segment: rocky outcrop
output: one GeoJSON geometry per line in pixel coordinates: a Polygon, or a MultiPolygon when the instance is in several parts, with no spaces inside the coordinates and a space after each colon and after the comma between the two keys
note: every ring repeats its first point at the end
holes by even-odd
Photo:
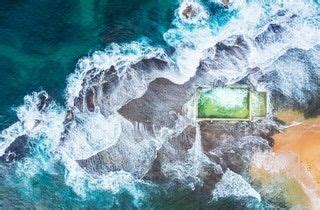
{"type": "Polygon", "coordinates": [[[37,107],[38,111],[45,111],[51,103],[53,101],[52,97],[48,95],[48,94],[44,92],[40,92],[38,95],[39,103],[38,101],[37,107]]]}
{"type": "Polygon", "coordinates": [[[270,24],[265,31],[260,34],[256,36],[255,40],[257,43],[263,47],[265,45],[272,43],[278,42],[282,40],[285,33],[285,29],[280,25],[276,24],[270,24]]]}
{"type": "MultiPolygon", "coordinates": [[[[247,163],[254,151],[259,150],[269,150],[273,140],[268,137],[277,130],[277,124],[269,120],[261,120],[253,122],[241,122],[237,123],[227,122],[201,122],[197,131],[195,119],[190,114],[194,113],[192,102],[197,86],[213,86],[222,85],[227,82],[239,82],[247,75],[253,72],[248,66],[247,58],[250,52],[247,41],[241,36],[235,36],[216,44],[214,48],[208,49],[198,68],[196,75],[184,84],[178,85],[165,78],[161,78],[162,72],[174,71],[168,62],[157,58],[144,59],[127,67],[120,76],[117,69],[113,66],[103,71],[89,70],[83,82],[83,88],[71,109],[76,110],[73,114],[70,123],[77,127],[77,113],[95,112],[99,111],[106,117],[113,115],[120,116],[121,132],[119,138],[115,144],[94,154],[88,158],[76,160],[80,166],[90,173],[95,174],[103,174],[113,171],[123,170],[129,172],[136,177],[156,181],[163,182],[175,180],[177,182],[192,182],[196,183],[200,180],[206,182],[206,190],[209,191],[220,178],[225,170],[231,169],[235,172],[244,173],[247,169],[247,163]],[[196,139],[200,139],[200,145],[197,146],[196,139]],[[229,71],[228,75],[225,71],[229,71]]],[[[64,138],[68,141],[68,130],[64,138]]]]}
{"type": "Polygon", "coordinates": [[[182,12],[182,14],[186,19],[190,19],[196,15],[196,13],[192,5],[188,5],[182,12]]]}
{"type": "Polygon", "coordinates": [[[127,119],[133,122],[138,122],[143,124],[148,127],[154,126],[159,129],[159,128],[164,127],[173,128],[176,122],[178,115],[182,113],[182,109],[184,105],[190,100],[194,93],[194,90],[190,84],[179,85],[175,84],[167,79],[163,78],[158,78],[149,84],[148,88],[144,95],[140,98],[134,99],[120,108],[118,112],[127,119]]]}
{"type": "MultiPolygon", "coordinates": [[[[0,161],[4,162],[5,163],[12,163],[16,161],[20,160],[24,158],[29,154],[30,150],[32,147],[32,143],[29,139],[28,133],[21,133],[22,127],[24,127],[26,122],[22,120],[21,124],[20,122],[13,125],[12,124],[12,129],[11,131],[13,136],[9,136],[14,139],[12,141],[6,149],[5,147],[4,153],[0,157],[0,161]]],[[[34,99],[36,102],[34,111],[39,111],[37,112],[42,113],[46,112],[53,101],[52,97],[47,94],[46,92],[42,91],[38,93],[34,93],[35,98],[34,99]]],[[[34,120],[33,124],[29,125],[27,129],[28,132],[32,131],[32,130],[37,128],[42,121],[41,119],[34,119],[34,120]]],[[[2,136],[0,132],[0,134],[0,140],[2,140],[1,138],[2,136]]]]}
{"type": "Polygon", "coordinates": [[[230,3],[230,1],[228,0],[222,0],[221,2],[225,5],[229,5],[230,3]]]}
{"type": "Polygon", "coordinates": [[[24,135],[17,137],[10,145],[10,146],[6,148],[5,152],[1,157],[0,155],[0,160],[1,162],[10,163],[14,162],[23,158],[27,155],[30,149],[29,141],[28,140],[28,136],[24,135]]]}
{"type": "MultiPolygon", "coordinates": [[[[76,159],[80,166],[90,173],[97,174],[103,174],[113,171],[127,171],[136,177],[161,182],[171,181],[196,183],[200,180],[206,182],[207,190],[211,189],[220,178],[225,170],[230,169],[235,172],[242,174],[246,172],[248,168],[247,164],[255,151],[265,151],[270,149],[274,142],[271,136],[278,131],[278,125],[282,123],[270,118],[249,122],[199,122],[199,129],[192,113],[194,113],[192,102],[197,87],[223,85],[227,83],[234,83],[247,84],[253,87],[258,83],[263,85],[274,94],[279,92],[278,96],[272,94],[272,98],[279,98],[282,94],[294,101],[298,101],[298,94],[290,96],[281,85],[287,78],[281,76],[280,68],[288,57],[307,60],[307,55],[315,56],[313,51],[290,50],[268,67],[255,67],[249,66],[250,49],[248,41],[242,36],[233,36],[216,44],[216,46],[206,50],[195,75],[186,84],[175,84],[165,76],[177,69],[167,61],[159,58],[143,59],[122,69],[112,66],[107,70],[93,69],[87,72],[82,84],[83,88],[78,96],[74,101],[74,106],[69,109],[73,111],[69,115],[68,122],[73,125],[66,132],[65,141],[68,141],[68,132],[77,127],[77,115],[96,112],[101,113],[106,117],[117,116],[121,127],[121,131],[117,140],[114,144],[93,154],[89,158],[76,159]]],[[[272,24],[265,31],[257,36],[255,40],[257,46],[268,44],[270,40],[280,40],[284,30],[280,25],[272,24]]],[[[309,105],[310,110],[317,110],[317,106],[309,105]]],[[[315,68],[315,63],[309,62],[315,68]]],[[[303,94],[308,94],[306,90],[303,94]]]]}
{"type": "Polygon", "coordinates": [[[197,72],[196,78],[200,84],[198,85],[203,86],[222,85],[226,83],[234,83],[242,79],[246,75],[249,70],[248,61],[248,57],[250,52],[248,44],[246,40],[241,36],[233,36],[221,42],[219,42],[212,48],[207,49],[205,53],[205,57],[201,60],[197,72]]]}
{"type": "Polygon", "coordinates": [[[316,45],[313,49],[305,50],[295,48],[287,50],[283,55],[278,58],[268,66],[263,69],[259,69],[258,71],[251,71],[248,77],[250,81],[255,81],[261,85],[264,85],[271,93],[271,98],[272,102],[278,109],[285,108],[291,108],[300,109],[307,114],[305,116],[315,116],[319,112],[320,86],[319,82],[320,78],[320,68],[317,63],[317,59],[319,56],[319,51],[315,49],[320,48],[316,45]]]}
{"type": "Polygon", "coordinates": [[[119,74],[113,65],[108,69],[103,70],[93,69],[86,73],[82,86],[83,88],[80,92],[78,97],[74,99],[74,106],[79,110],[93,112],[98,108],[103,111],[107,116],[110,111],[115,111],[127,102],[132,99],[141,95],[140,91],[145,91],[149,83],[156,78],[156,75],[161,75],[161,72],[168,71],[169,65],[166,61],[156,58],[151,58],[149,59],[144,59],[127,67],[122,67],[126,69],[118,70],[125,73],[123,74],[119,74]]]}

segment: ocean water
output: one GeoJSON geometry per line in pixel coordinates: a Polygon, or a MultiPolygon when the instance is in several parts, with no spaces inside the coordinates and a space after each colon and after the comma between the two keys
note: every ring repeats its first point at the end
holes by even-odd
{"type": "MultiPolygon", "coordinates": [[[[1,2],[0,15],[0,47],[1,51],[0,60],[0,130],[4,129],[17,120],[14,109],[23,103],[23,97],[34,91],[45,90],[61,104],[65,103],[66,76],[74,71],[78,60],[89,53],[99,49],[103,49],[112,42],[127,42],[145,37],[158,44],[165,44],[161,36],[169,27],[174,16],[174,11],[179,2],[173,1],[130,1],[86,0],[40,1],[36,0],[28,1],[17,1],[5,0],[1,2]]],[[[11,173],[1,167],[0,208],[13,207],[35,207],[37,203],[46,207],[107,207],[112,199],[108,197],[108,193],[97,193],[92,200],[87,202],[75,194],[70,187],[65,186],[63,177],[64,171],[63,167],[58,165],[59,173],[54,176],[45,173],[34,179],[32,186],[27,186],[23,183],[12,187],[4,177],[6,173],[11,173]],[[38,189],[32,192],[27,192],[34,188],[38,189]],[[26,192],[21,192],[20,188],[24,188],[26,192]]],[[[124,196],[124,200],[130,199],[124,196]]]]}
{"type": "Polygon", "coordinates": [[[65,1],[16,1],[6,0],[1,3],[0,14],[0,46],[1,50],[0,61],[0,77],[1,81],[0,88],[0,126],[1,130],[13,123],[17,119],[12,109],[23,103],[23,97],[33,91],[45,90],[59,102],[64,103],[64,91],[68,74],[73,72],[78,60],[89,53],[104,48],[112,42],[128,42],[145,37],[157,44],[165,44],[161,35],[169,28],[174,17],[174,11],[179,2],[174,1],[111,1],[103,0],[75,1],[71,0],[65,1]]]}
{"type": "MultiPolygon", "coordinates": [[[[320,41],[319,2],[309,0],[283,1],[256,1],[234,0],[227,6],[216,0],[207,1],[193,0],[174,1],[170,0],[134,1],[94,0],[37,1],[32,0],[4,0],[0,8],[0,135],[0,208],[78,208],[123,209],[255,209],[287,207],[298,207],[277,198],[271,199],[260,194],[262,187],[251,182],[247,169],[254,148],[270,151],[267,140],[252,133],[243,135],[243,127],[249,125],[244,123],[237,124],[233,135],[220,135],[219,140],[224,143],[209,152],[206,144],[209,140],[202,125],[195,120],[193,99],[189,94],[195,91],[195,86],[207,86],[221,83],[231,85],[246,79],[259,91],[268,91],[272,97],[270,107],[276,110],[278,105],[304,107],[313,101],[320,89],[319,47],[320,41]],[[183,12],[189,6],[195,12],[187,19],[183,12]],[[159,78],[171,81],[158,84],[159,78]],[[242,162],[234,165],[239,158],[242,162]]],[[[275,125],[271,109],[267,119],[255,122],[251,126],[270,131],[270,127],[275,125]]],[[[213,130],[218,134],[225,125],[214,124],[213,130]]]]}

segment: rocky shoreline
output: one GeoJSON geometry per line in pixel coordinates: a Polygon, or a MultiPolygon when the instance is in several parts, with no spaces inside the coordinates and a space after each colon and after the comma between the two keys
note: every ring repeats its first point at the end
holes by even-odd
{"type": "MultiPolygon", "coordinates": [[[[310,49],[289,48],[267,65],[252,66],[252,50],[263,49],[284,39],[286,29],[279,24],[271,23],[260,33],[251,39],[244,35],[234,35],[223,40],[205,50],[194,75],[181,85],[172,81],[182,75],[177,65],[165,51],[158,51],[151,57],[142,57],[127,64],[124,60],[118,59],[114,64],[103,66],[99,57],[97,63],[91,62],[83,64],[88,66],[87,71],[81,72],[79,92],[68,98],[64,123],[59,148],[69,148],[69,157],[79,165],[89,176],[98,177],[114,172],[125,171],[138,180],[150,181],[157,184],[170,184],[174,186],[182,186],[188,189],[199,189],[203,194],[210,195],[216,186],[224,186],[225,174],[229,174],[241,183],[251,183],[253,187],[248,196],[259,195],[256,190],[268,199],[270,188],[265,188],[271,181],[258,178],[262,174],[269,174],[268,167],[254,162],[257,153],[268,154],[279,153],[283,151],[295,151],[308,166],[310,159],[294,150],[301,145],[304,138],[296,140],[293,148],[279,146],[291,131],[281,134],[289,122],[283,117],[274,114],[277,110],[294,108],[302,110],[306,117],[319,115],[320,89],[318,67],[311,58],[319,56],[319,44],[310,49]],[[211,87],[226,86],[231,84],[246,85],[255,90],[262,89],[270,93],[270,104],[272,109],[266,118],[250,121],[232,122],[197,122],[195,115],[195,93],[198,87],[211,87]],[[285,68],[286,64],[293,61],[304,70],[303,75],[295,75],[285,68]],[[103,121],[98,134],[93,128],[96,119],[103,121]]],[[[21,138],[28,139],[28,134],[16,137],[0,160],[10,163],[23,158],[28,148],[20,148],[21,138]],[[14,152],[16,157],[10,157],[14,152]]],[[[37,112],[44,113],[52,101],[48,95],[38,94],[37,112]]],[[[190,20],[196,15],[192,7],[187,7],[182,15],[190,20]]],[[[291,202],[280,196],[270,199],[273,203],[291,202]]],[[[318,170],[311,166],[311,172],[318,179],[318,170]]],[[[41,121],[37,121],[29,129],[33,130],[41,121]]],[[[247,194],[233,193],[238,196],[248,198],[247,194]]],[[[268,158],[276,164],[277,159],[268,158]]],[[[273,175],[269,175],[273,185],[273,175]]],[[[318,132],[315,137],[319,137],[318,132]]]]}

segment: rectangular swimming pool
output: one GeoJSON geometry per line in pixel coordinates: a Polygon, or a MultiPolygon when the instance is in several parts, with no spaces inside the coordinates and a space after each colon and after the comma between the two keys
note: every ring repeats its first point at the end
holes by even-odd
{"type": "Polygon", "coordinates": [[[217,87],[213,88],[199,88],[197,92],[197,100],[196,104],[197,118],[199,120],[251,120],[256,117],[266,117],[267,111],[267,96],[266,92],[261,92],[253,91],[247,87],[217,87]]]}

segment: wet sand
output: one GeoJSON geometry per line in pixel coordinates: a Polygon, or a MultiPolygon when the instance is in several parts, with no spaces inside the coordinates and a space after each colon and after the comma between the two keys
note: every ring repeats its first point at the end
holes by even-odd
{"type": "Polygon", "coordinates": [[[252,178],[252,182],[261,188],[260,193],[264,198],[280,205],[299,208],[318,209],[320,202],[320,117],[305,119],[302,113],[291,110],[287,110],[276,113],[276,117],[286,123],[288,127],[284,129],[282,133],[274,135],[275,144],[273,148],[273,152],[267,153],[257,153],[253,159],[250,170],[250,174],[252,178]]]}
{"type": "Polygon", "coordinates": [[[283,133],[277,134],[272,137],[275,139],[275,144],[273,148],[273,151],[278,154],[282,152],[291,152],[295,153],[298,157],[299,161],[305,165],[311,173],[317,183],[317,187],[320,191],[320,117],[307,119],[304,119],[303,114],[296,111],[286,111],[277,113],[276,116],[288,124],[297,123],[301,124],[286,128],[283,133]]]}
{"type": "Polygon", "coordinates": [[[282,207],[293,207],[297,209],[317,209],[320,202],[320,195],[317,187],[312,175],[303,164],[299,162],[299,158],[294,152],[284,152],[276,153],[270,152],[272,153],[259,153],[255,154],[250,170],[251,179],[253,184],[259,186],[259,194],[265,199],[282,207]]]}

